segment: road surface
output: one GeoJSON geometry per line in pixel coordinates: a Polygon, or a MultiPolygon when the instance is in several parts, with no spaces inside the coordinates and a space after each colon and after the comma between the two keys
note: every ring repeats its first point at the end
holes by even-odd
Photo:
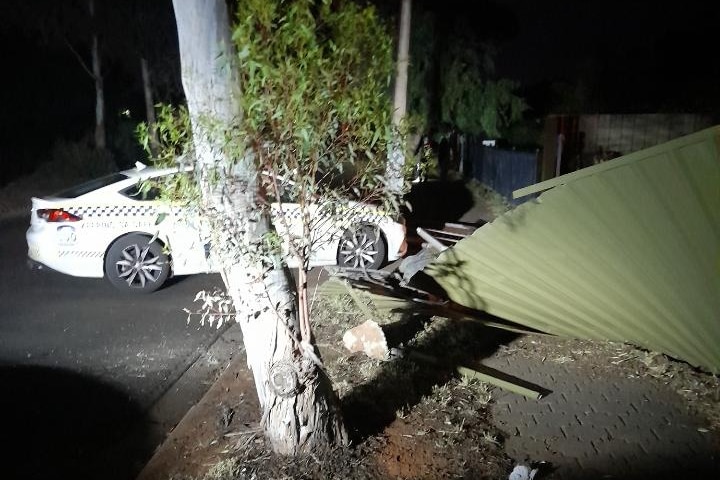
{"type": "Polygon", "coordinates": [[[183,307],[195,311],[200,305],[192,302],[198,291],[221,286],[220,276],[213,274],[179,278],[153,294],[130,296],[121,294],[102,279],[77,278],[50,271],[31,271],[26,264],[25,232],[29,220],[22,217],[0,221],[0,412],[9,422],[2,436],[17,446],[0,454],[4,465],[11,462],[24,464],[19,471],[9,470],[19,478],[60,478],[64,469],[78,478],[98,478],[96,461],[108,470],[103,478],[128,478],[139,459],[149,456],[166,429],[174,425],[208,387],[222,359],[214,358],[208,349],[225,330],[202,326],[195,319],[188,323],[183,307]],[[133,453],[121,446],[130,433],[133,439],[133,453]],[[207,367],[199,370],[192,367],[200,363],[207,367]],[[193,381],[178,382],[189,375],[193,381]]]}

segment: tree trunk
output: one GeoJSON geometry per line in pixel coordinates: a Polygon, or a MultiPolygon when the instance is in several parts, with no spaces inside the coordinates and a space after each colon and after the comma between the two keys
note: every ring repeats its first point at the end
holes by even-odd
{"type": "Polygon", "coordinates": [[[248,364],[253,372],[266,435],[275,452],[292,455],[311,452],[314,448],[347,443],[347,435],[332,387],[308,338],[302,335],[287,269],[281,269],[277,260],[276,268],[268,270],[259,259],[248,253],[270,227],[268,216],[256,208],[256,179],[254,165],[247,154],[232,159],[224,147],[222,133],[215,130],[218,125],[229,127],[241,114],[237,93],[239,87],[233,60],[228,11],[224,0],[173,0],[179,40],[183,83],[191,119],[196,159],[196,170],[200,176],[204,205],[215,214],[209,217],[213,234],[213,254],[219,263],[226,287],[234,302],[237,320],[242,328],[248,364]],[[205,180],[207,171],[219,166],[223,181],[216,183],[205,180]]]}
{"type": "Polygon", "coordinates": [[[94,0],[89,0],[88,7],[89,5],[90,15],[93,21],[93,27],[91,51],[92,65],[92,70],[95,86],[96,95],[95,118],[95,130],[94,135],[96,148],[102,150],[106,148],[105,102],[104,99],[104,86],[101,65],[99,38],[95,26],[96,21],[94,0]]]}
{"type": "Polygon", "coordinates": [[[407,109],[407,93],[410,37],[411,17],[411,10],[412,0],[401,0],[401,11],[397,59],[397,68],[393,100],[394,105],[393,118],[393,123],[399,126],[406,115],[407,109]]]}
{"type": "MultiPolygon", "coordinates": [[[[411,13],[411,0],[401,0],[401,10],[395,83],[393,101],[394,106],[393,115],[393,123],[396,128],[400,128],[407,111],[407,93],[411,13]]],[[[396,143],[390,150],[386,175],[388,187],[391,191],[400,192],[403,185],[403,170],[405,159],[402,148],[396,143]]]]}
{"type": "Polygon", "coordinates": [[[155,153],[158,145],[158,140],[157,133],[154,127],[156,122],[154,102],[149,66],[146,58],[142,57],[141,56],[140,61],[146,113],[146,121],[149,128],[150,136],[150,147],[152,152],[155,153]]]}

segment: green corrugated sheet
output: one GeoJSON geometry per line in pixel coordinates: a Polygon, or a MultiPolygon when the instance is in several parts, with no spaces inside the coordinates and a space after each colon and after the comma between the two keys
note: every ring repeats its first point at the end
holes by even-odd
{"type": "Polygon", "coordinates": [[[516,196],[542,191],[541,195],[488,223],[441,255],[423,271],[435,278],[453,301],[537,330],[568,337],[626,342],[667,354],[714,373],[720,372],[720,126],[715,127],[517,191],[516,196]]]}

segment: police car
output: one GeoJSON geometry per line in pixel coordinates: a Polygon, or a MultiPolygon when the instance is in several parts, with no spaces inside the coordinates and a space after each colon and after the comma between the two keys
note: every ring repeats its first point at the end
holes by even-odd
{"type": "MultiPolygon", "coordinates": [[[[29,260],[32,267],[46,267],[71,276],[105,278],[114,286],[126,292],[148,293],[157,290],[171,276],[216,272],[209,255],[210,245],[209,235],[203,234],[203,224],[183,206],[160,200],[157,191],[141,192],[142,181],[177,174],[176,168],[161,169],[138,164],[135,168],[95,179],[43,198],[33,197],[30,226],[26,233],[29,260]]],[[[377,269],[387,262],[400,258],[406,252],[405,226],[380,212],[373,205],[355,204],[362,208],[352,210],[363,214],[318,223],[319,232],[313,232],[320,239],[310,258],[310,267],[334,265],[354,268],[377,269]]],[[[284,222],[275,221],[275,225],[283,238],[283,249],[288,266],[297,267],[297,259],[288,253],[290,238],[295,232],[302,232],[302,227],[293,211],[300,211],[297,204],[282,202],[284,222]]],[[[272,215],[279,215],[280,204],[272,204],[272,215]]]]}

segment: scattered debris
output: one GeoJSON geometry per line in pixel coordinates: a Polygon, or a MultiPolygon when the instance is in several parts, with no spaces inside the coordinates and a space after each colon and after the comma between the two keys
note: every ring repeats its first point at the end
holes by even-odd
{"type": "MultiPolygon", "coordinates": [[[[371,358],[384,361],[404,357],[427,364],[438,365],[443,364],[440,359],[412,350],[388,346],[387,338],[383,327],[373,320],[368,320],[360,325],[346,331],[343,337],[343,343],[346,349],[353,353],[362,352],[371,358]]],[[[458,374],[468,379],[476,379],[498,387],[536,400],[541,398],[551,391],[521,379],[492,368],[482,365],[477,365],[474,369],[462,366],[454,367],[458,374]]]]}
{"type": "Polygon", "coordinates": [[[537,400],[542,398],[547,395],[550,391],[521,379],[492,368],[481,365],[473,369],[461,366],[456,369],[462,375],[470,379],[477,379],[531,399],[537,400]]]}
{"type": "Polygon", "coordinates": [[[388,349],[385,335],[382,329],[378,323],[372,320],[367,320],[366,322],[345,332],[343,336],[343,344],[349,351],[354,353],[359,352],[365,353],[368,357],[380,360],[387,360],[389,357],[389,349],[388,349]]]}
{"type": "Polygon", "coordinates": [[[518,464],[514,468],[510,475],[508,480],[533,480],[538,472],[538,469],[526,465],[518,464]]]}
{"type": "Polygon", "coordinates": [[[218,418],[218,426],[219,430],[226,430],[230,425],[234,416],[235,412],[233,408],[223,404],[220,406],[220,410],[218,418]]]}

